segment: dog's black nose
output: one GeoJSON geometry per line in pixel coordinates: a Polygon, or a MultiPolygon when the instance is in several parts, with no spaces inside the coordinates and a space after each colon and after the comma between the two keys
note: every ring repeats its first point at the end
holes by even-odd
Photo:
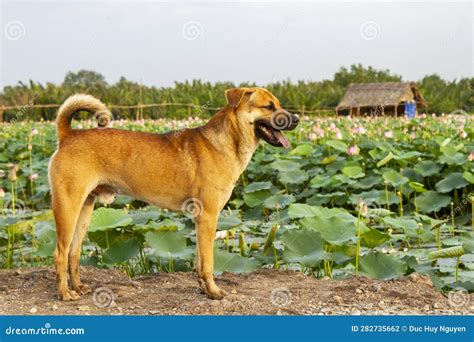
{"type": "Polygon", "coordinates": [[[293,124],[298,124],[299,122],[299,116],[297,114],[293,114],[292,116],[292,120],[293,124]]]}

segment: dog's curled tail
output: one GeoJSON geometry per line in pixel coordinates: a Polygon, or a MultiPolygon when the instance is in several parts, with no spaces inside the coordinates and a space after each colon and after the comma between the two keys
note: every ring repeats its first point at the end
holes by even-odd
{"type": "Polygon", "coordinates": [[[96,118],[99,127],[105,127],[110,123],[112,116],[106,105],[96,98],[90,95],[84,94],[76,94],[69,97],[61,106],[58,111],[57,120],[58,140],[61,141],[65,139],[72,131],[71,124],[72,118],[74,113],[80,111],[86,111],[93,114],[96,118]]]}

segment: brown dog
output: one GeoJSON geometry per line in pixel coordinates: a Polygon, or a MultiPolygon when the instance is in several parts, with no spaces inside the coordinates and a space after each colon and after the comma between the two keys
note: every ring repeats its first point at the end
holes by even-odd
{"type": "Polygon", "coordinates": [[[80,281],[79,266],[82,244],[96,200],[102,202],[118,191],[155,205],[175,211],[183,209],[183,205],[194,204],[201,210],[193,210],[197,234],[196,265],[200,287],[212,299],[222,299],[226,292],[217,287],[213,278],[214,257],[213,248],[218,217],[229,198],[240,175],[250,160],[261,138],[275,146],[289,147],[289,142],[280,130],[293,130],[299,122],[298,116],[283,110],[278,99],[264,88],[237,88],[228,90],[225,94],[228,104],[210,119],[205,126],[162,134],[154,134],[106,128],[73,130],[70,125],[74,112],[87,111],[96,115],[100,126],[106,126],[110,120],[111,114],[103,103],[89,95],[76,95],[69,97],[59,110],[57,120],[59,147],[50,160],[49,172],[52,200],[52,207],[56,224],[57,244],[54,254],[55,258],[59,298],[63,300],[77,300],[81,294],[89,293],[91,289],[80,281]],[[68,287],[67,271],[68,264],[72,291],[68,287]]]}

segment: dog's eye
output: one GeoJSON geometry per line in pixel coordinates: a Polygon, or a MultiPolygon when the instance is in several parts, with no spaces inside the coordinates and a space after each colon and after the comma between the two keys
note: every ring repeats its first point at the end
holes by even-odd
{"type": "Polygon", "coordinates": [[[269,110],[273,110],[274,108],[274,104],[272,103],[269,104],[261,107],[269,110]]]}

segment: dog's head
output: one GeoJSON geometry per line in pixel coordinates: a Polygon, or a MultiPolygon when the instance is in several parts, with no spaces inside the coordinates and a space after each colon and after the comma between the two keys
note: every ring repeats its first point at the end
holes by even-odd
{"type": "Polygon", "coordinates": [[[257,139],[261,138],[273,146],[289,148],[290,144],[288,140],[284,135],[282,131],[295,129],[299,121],[298,115],[290,113],[282,108],[280,102],[274,95],[264,88],[253,87],[251,88],[235,88],[227,90],[225,94],[228,103],[242,128],[254,134],[257,139]]]}

